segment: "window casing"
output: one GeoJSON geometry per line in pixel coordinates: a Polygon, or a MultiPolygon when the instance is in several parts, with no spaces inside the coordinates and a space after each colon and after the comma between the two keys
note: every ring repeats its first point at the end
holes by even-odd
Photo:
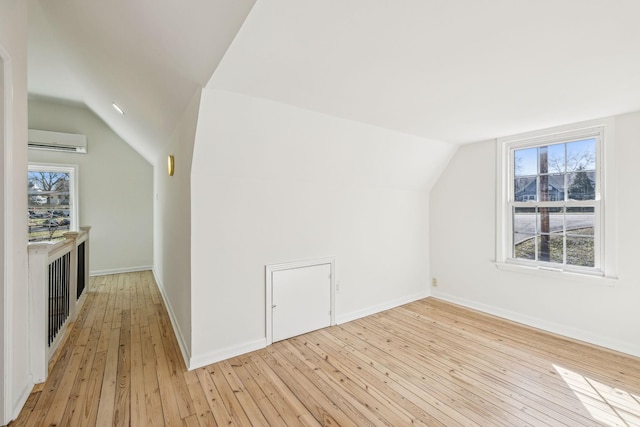
{"type": "Polygon", "coordinates": [[[605,213],[610,214],[613,209],[610,203],[610,184],[605,172],[611,156],[607,154],[613,134],[612,120],[604,120],[498,139],[498,211],[496,261],[500,264],[549,270],[600,275],[612,275],[614,270],[614,256],[611,242],[614,226],[606,220],[605,213]]]}
{"type": "Polygon", "coordinates": [[[49,241],[63,238],[65,231],[78,231],[77,190],[77,166],[30,163],[28,167],[28,182],[27,193],[28,205],[29,241],[49,241]]]}

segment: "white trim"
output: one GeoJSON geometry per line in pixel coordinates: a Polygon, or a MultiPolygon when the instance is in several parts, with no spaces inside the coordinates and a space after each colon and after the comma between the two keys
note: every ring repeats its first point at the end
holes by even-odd
{"type": "Polygon", "coordinates": [[[389,301],[352,312],[341,315],[338,317],[337,324],[342,324],[387,310],[425,298],[429,296],[429,291],[425,289],[425,291],[415,294],[389,301]]]}
{"type": "Polygon", "coordinates": [[[605,128],[604,133],[604,140],[602,145],[600,154],[602,158],[601,162],[602,174],[603,178],[601,190],[605,195],[605,200],[600,204],[601,214],[601,223],[604,228],[604,237],[601,241],[603,257],[602,264],[602,268],[605,276],[613,278],[617,277],[618,232],[617,209],[618,198],[617,183],[617,175],[615,172],[615,120],[612,118],[602,120],[605,128]]]}
{"type": "Polygon", "coordinates": [[[24,407],[30,395],[33,390],[33,384],[29,383],[26,383],[23,388],[15,402],[15,403],[11,409],[12,417],[13,420],[17,419],[20,413],[24,407]]]}
{"type": "Polygon", "coordinates": [[[150,266],[143,266],[125,267],[112,269],[102,270],[98,270],[90,271],[89,275],[93,277],[94,276],[100,276],[116,274],[136,272],[144,271],[153,270],[153,266],[149,265],[150,266]]]}
{"type": "Polygon", "coordinates": [[[272,277],[274,272],[279,271],[300,268],[329,264],[330,266],[330,326],[336,325],[335,302],[335,257],[328,257],[317,259],[291,262],[267,265],[265,267],[265,335],[266,344],[269,345],[273,343],[272,330],[272,314],[273,310],[272,297],[272,277]]]}
{"type": "Polygon", "coordinates": [[[261,338],[256,340],[247,342],[243,344],[225,348],[217,351],[198,356],[194,356],[189,360],[188,369],[192,370],[234,357],[265,348],[267,344],[265,338],[261,338]]]}
{"type": "Polygon", "coordinates": [[[190,369],[192,369],[188,367],[190,366],[191,355],[188,347],[186,344],[182,330],[177,326],[179,325],[176,318],[175,313],[165,292],[164,286],[163,285],[155,271],[156,270],[152,270],[153,276],[161,295],[168,313],[172,326],[175,335],[180,348],[185,366],[190,369]]]}
{"type": "MultiPolygon", "coordinates": [[[[510,268],[517,264],[522,268],[513,268],[512,271],[525,271],[530,268],[525,261],[511,259],[512,237],[512,219],[509,209],[513,204],[526,206],[526,202],[513,202],[512,197],[513,192],[511,179],[512,173],[511,149],[515,147],[522,148],[538,146],[598,134],[600,138],[597,147],[597,160],[596,199],[589,204],[594,206],[597,219],[595,237],[596,264],[594,268],[578,268],[570,266],[562,266],[561,270],[573,274],[600,275],[610,278],[615,278],[617,273],[617,263],[616,238],[617,232],[615,208],[617,201],[613,158],[615,120],[611,117],[572,124],[496,139],[496,235],[495,262],[500,269],[508,264],[510,268]]],[[[562,204],[566,206],[583,205],[587,202],[570,201],[562,204]]],[[[549,264],[551,269],[556,264],[549,264]]]]}
{"type": "Polygon", "coordinates": [[[494,306],[476,302],[437,291],[434,291],[432,297],[446,301],[519,323],[569,338],[617,351],[637,357],[640,357],[640,343],[633,343],[616,340],[605,335],[595,334],[591,332],[544,320],[494,306]]]}
{"type": "Polygon", "coordinates": [[[598,281],[606,286],[614,287],[619,277],[608,276],[606,277],[602,274],[598,272],[592,272],[588,271],[582,272],[565,271],[560,269],[535,265],[530,265],[518,264],[506,262],[507,263],[495,263],[496,268],[500,270],[529,274],[544,278],[560,278],[563,280],[576,280],[585,283],[585,279],[591,283],[591,280],[598,281]]]}
{"type": "Polygon", "coordinates": [[[2,306],[4,328],[2,332],[3,348],[0,363],[0,380],[2,380],[3,396],[3,401],[0,407],[0,424],[6,424],[15,412],[11,405],[14,400],[12,392],[13,378],[12,372],[13,370],[11,349],[13,340],[12,328],[13,312],[13,291],[12,287],[13,271],[12,258],[8,255],[13,253],[13,206],[14,202],[13,153],[14,134],[13,129],[13,91],[12,58],[0,44],[0,58],[3,68],[3,89],[4,107],[3,111],[4,121],[4,166],[4,225],[4,274],[2,278],[3,308],[2,306]]]}

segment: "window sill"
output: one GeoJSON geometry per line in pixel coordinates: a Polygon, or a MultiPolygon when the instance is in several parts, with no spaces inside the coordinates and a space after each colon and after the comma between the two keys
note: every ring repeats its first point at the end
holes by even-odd
{"type": "Polygon", "coordinates": [[[495,264],[497,269],[501,270],[534,275],[540,277],[553,278],[557,278],[565,280],[592,281],[598,281],[607,286],[614,286],[619,277],[616,276],[606,275],[602,272],[582,272],[568,271],[549,267],[525,265],[507,262],[496,262],[495,264]]]}

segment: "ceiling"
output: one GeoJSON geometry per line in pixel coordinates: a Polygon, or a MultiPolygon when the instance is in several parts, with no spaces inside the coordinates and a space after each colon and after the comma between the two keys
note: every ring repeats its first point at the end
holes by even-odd
{"type": "Polygon", "coordinates": [[[404,0],[400,2],[361,0],[333,0],[311,1],[258,1],[211,82],[214,87],[278,101],[411,134],[454,143],[466,143],[621,113],[640,110],[640,1],[634,0],[404,0]]]}
{"type": "Polygon", "coordinates": [[[181,1],[159,0],[121,0],[99,1],[75,0],[30,0],[29,55],[29,92],[31,96],[39,96],[84,104],[98,115],[117,133],[150,161],[155,160],[162,151],[193,95],[206,84],[256,0],[195,0],[181,1]],[[112,101],[124,108],[125,115],[121,116],[112,108],[112,101]]]}
{"type": "Polygon", "coordinates": [[[640,3],[636,0],[404,0],[400,3],[386,0],[259,0],[251,11],[253,0],[191,0],[182,2],[149,0],[99,2],[83,0],[31,0],[29,90],[31,94],[85,103],[147,159],[156,158],[194,93],[209,82],[210,87],[290,104],[298,107],[432,139],[456,143],[467,143],[552,126],[640,110],[640,3]],[[122,118],[111,107],[114,100],[127,111],[122,118]]]}

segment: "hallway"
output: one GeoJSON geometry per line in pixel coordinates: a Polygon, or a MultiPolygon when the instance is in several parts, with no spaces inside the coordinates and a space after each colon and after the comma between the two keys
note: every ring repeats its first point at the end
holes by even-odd
{"type": "Polygon", "coordinates": [[[48,382],[36,386],[19,417],[11,426],[32,426],[55,425],[67,426],[118,425],[164,425],[163,411],[167,411],[173,420],[181,420],[179,410],[189,404],[175,396],[188,396],[189,392],[183,374],[185,367],[158,289],[150,271],[136,273],[91,277],[89,294],[64,346],[60,348],[56,363],[51,367],[48,382]]]}

